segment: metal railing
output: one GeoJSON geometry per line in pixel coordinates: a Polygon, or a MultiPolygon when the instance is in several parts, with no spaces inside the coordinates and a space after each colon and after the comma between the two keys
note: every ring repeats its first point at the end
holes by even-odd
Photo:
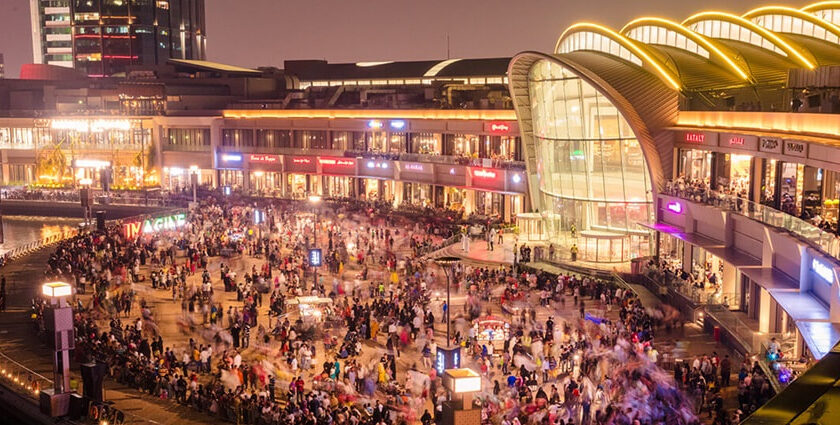
{"type": "Polygon", "coordinates": [[[1,265],[5,265],[12,261],[19,259],[19,258],[30,254],[41,249],[75,236],[79,234],[79,230],[70,230],[53,235],[27,244],[13,249],[3,254],[1,265]]]}
{"type": "Polygon", "coordinates": [[[664,194],[681,198],[689,201],[708,205],[739,214],[767,225],[787,232],[817,248],[836,259],[840,259],[840,238],[834,233],[825,231],[814,225],[793,215],[753,201],[733,195],[702,188],[691,187],[690,185],[678,185],[672,182],[667,182],[664,194]]]}
{"type": "Polygon", "coordinates": [[[23,395],[29,400],[37,404],[38,402],[40,391],[45,388],[50,388],[54,385],[52,380],[26,367],[5,354],[0,353],[0,380],[7,387],[19,394],[23,395]]]}

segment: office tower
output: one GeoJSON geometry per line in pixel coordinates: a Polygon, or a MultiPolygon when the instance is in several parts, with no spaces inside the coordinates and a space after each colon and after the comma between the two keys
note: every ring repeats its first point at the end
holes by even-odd
{"type": "Polygon", "coordinates": [[[205,58],[206,36],[204,29],[204,0],[30,0],[33,29],[33,50],[35,62],[76,68],[91,76],[109,76],[123,72],[131,65],[149,65],[164,64],[168,58],[189,59],[201,59],[205,58]]]}

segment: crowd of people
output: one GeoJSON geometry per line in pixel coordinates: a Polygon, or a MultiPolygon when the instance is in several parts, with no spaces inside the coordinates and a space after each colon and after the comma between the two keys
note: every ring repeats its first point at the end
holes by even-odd
{"type": "MultiPolygon", "coordinates": [[[[632,291],[612,281],[583,276],[553,275],[507,266],[458,265],[453,271],[454,290],[463,301],[462,311],[448,304],[440,289],[445,282],[443,272],[424,256],[459,231],[458,223],[432,215],[404,217],[370,204],[331,203],[314,212],[311,205],[292,203],[247,204],[208,200],[190,212],[185,227],[127,238],[118,226],[81,235],[58,244],[46,267],[47,277],[71,281],[75,287],[76,361],[106,363],[109,377],[162,400],[170,400],[239,424],[391,424],[440,421],[447,396],[434,362],[438,344],[461,345],[465,365],[481,372],[483,386],[477,395],[484,423],[611,424],[696,424],[698,395],[680,388],[687,385],[664,370],[655,337],[675,327],[679,316],[670,308],[645,309],[632,291]],[[501,316],[507,338],[488,338],[476,321],[501,316]],[[322,247],[325,265],[316,275],[308,260],[308,248],[322,247]],[[160,322],[168,304],[181,305],[176,324],[160,322]],[[255,210],[268,217],[261,227],[254,225],[255,210]],[[442,336],[448,316],[453,330],[448,341],[442,336]]],[[[43,331],[44,302],[34,301],[33,322],[43,331]]],[[[756,388],[755,378],[745,387],[756,388]]]]}

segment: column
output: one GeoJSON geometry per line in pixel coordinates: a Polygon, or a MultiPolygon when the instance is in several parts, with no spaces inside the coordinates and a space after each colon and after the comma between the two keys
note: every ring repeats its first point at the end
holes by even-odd
{"type": "Polygon", "coordinates": [[[721,281],[722,292],[723,296],[727,296],[730,303],[734,300],[737,295],[735,292],[736,288],[737,272],[736,268],[731,264],[724,261],[723,264],[722,283],[721,281]]]}
{"type": "Polygon", "coordinates": [[[759,288],[759,299],[757,315],[759,322],[759,332],[766,333],[770,333],[771,320],[775,320],[775,313],[772,309],[772,299],[769,293],[763,288],[759,288]]]}

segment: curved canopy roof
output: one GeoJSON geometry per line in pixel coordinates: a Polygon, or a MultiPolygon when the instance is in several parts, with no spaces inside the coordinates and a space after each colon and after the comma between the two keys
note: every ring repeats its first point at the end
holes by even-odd
{"type": "Polygon", "coordinates": [[[743,87],[784,85],[790,69],[812,70],[820,66],[840,65],[840,0],[815,3],[799,9],[777,6],[762,7],[750,11],[741,16],[723,12],[707,11],[695,14],[680,23],[656,17],[643,17],[633,20],[618,31],[592,23],[578,23],[568,28],[557,41],[554,53],[561,56],[577,52],[609,57],[641,73],[649,73],[661,79],[666,86],[678,91],[701,92],[743,87]]]}

